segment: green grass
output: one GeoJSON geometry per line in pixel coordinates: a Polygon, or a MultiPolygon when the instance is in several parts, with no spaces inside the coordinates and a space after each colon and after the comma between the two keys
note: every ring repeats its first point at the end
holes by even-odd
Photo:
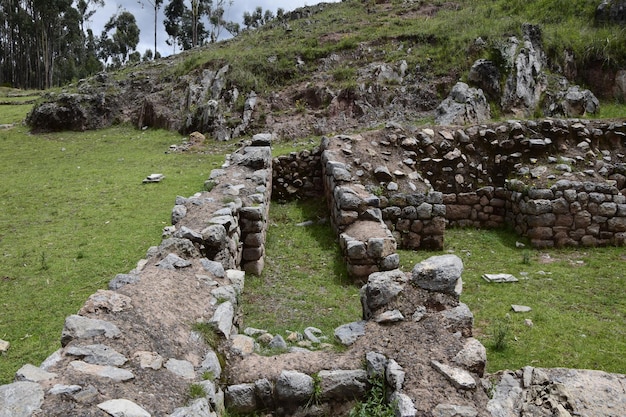
{"type": "Polygon", "coordinates": [[[0,309],[0,338],[11,343],[9,351],[0,357],[0,384],[10,382],[16,370],[25,363],[38,364],[60,346],[60,336],[65,316],[76,313],[88,296],[100,288],[104,288],[117,273],[128,273],[150,246],[160,244],[162,227],[170,224],[170,213],[177,195],[189,196],[200,190],[211,169],[222,165],[226,150],[217,150],[211,155],[165,153],[171,143],[181,143],[181,137],[176,133],[161,131],[138,131],[128,127],[119,127],[93,132],[30,135],[22,126],[0,131],[0,153],[4,162],[0,165],[0,309]],[[165,174],[165,180],[158,184],[142,184],[143,177],[156,172],[165,174]]]}
{"type": "MultiPolygon", "coordinates": [[[[463,0],[452,3],[436,0],[415,3],[411,5],[398,1],[364,5],[362,1],[352,0],[334,4],[309,18],[289,22],[292,31],[286,32],[281,24],[270,25],[251,31],[246,31],[226,44],[218,45],[209,53],[205,51],[186,56],[184,61],[175,68],[179,72],[207,66],[217,68],[228,62],[233,64],[234,71],[228,75],[233,83],[245,91],[252,89],[262,93],[280,86],[306,80],[309,74],[319,66],[319,59],[327,57],[334,53],[347,53],[348,61],[342,64],[346,68],[364,67],[368,60],[382,59],[390,63],[405,59],[411,68],[420,65],[420,75],[463,75],[477,58],[493,58],[498,46],[510,36],[521,36],[522,24],[529,22],[542,28],[546,53],[556,62],[561,62],[566,48],[572,51],[579,69],[598,61],[610,68],[619,68],[626,63],[626,39],[623,28],[615,25],[599,26],[594,23],[595,3],[586,1],[556,1],[463,0]],[[372,50],[368,57],[350,58],[350,52],[357,50],[364,43],[372,50]],[[474,48],[475,39],[481,37],[488,46],[482,50],[474,48]],[[296,69],[295,62],[299,58],[306,64],[296,69]]],[[[333,73],[335,80],[344,82],[355,76],[352,72],[336,68],[333,73]]]]}
{"type": "MultiPolygon", "coordinates": [[[[460,300],[468,304],[475,317],[475,335],[488,348],[488,371],[493,372],[502,369],[518,369],[527,365],[539,367],[564,367],[594,369],[622,373],[626,370],[626,295],[623,291],[626,280],[626,259],[623,248],[593,248],[540,251],[516,247],[515,243],[518,239],[514,234],[504,230],[486,231],[457,229],[446,231],[445,253],[452,252],[462,258],[465,267],[463,275],[464,289],[460,300]],[[511,273],[521,281],[511,284],[491,284],[482,279],[483,273],[511,273]],[[511,304],[529,305],[533,310],[528,313],[513,313],[511,304]],[[527,318],[533,322],[532,328],[524,323],[527,318]]],[[[437,253],[401,251],[401,260],[404,270],[410,270],[414,264],[437,253]]]]}
{"type": "Polygon", "coordinates": [[[272,203],[270,210],[270,225],[268,230],[266,246],[266,265],[261,277],[249,277],[246,282],[246,288],[243,295],[244,327],[253,327],[266,329],[272,333],[285,335],[285,330],[298,331],[302,332],[306,327],[313,326],[321,329],[332,343],[333,331],[337,326],[360,319],[361,311],[358,289],[347,280],[347,272],[334,234],[329,223],[316,224],[308,226],[295,226],[299,223],[311,220],[315,222],[326,217],[325,204],[319,201],[310,201],[285,204],[272,203]]]}

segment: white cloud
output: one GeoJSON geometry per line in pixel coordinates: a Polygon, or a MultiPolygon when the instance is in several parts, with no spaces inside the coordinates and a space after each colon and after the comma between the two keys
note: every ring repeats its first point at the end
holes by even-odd
{"type": "MultiPolygon", "coordinates": [[[[142,1],[134,0],[118,0],[114,1],[105,1],[105,6],[98,9],[89,25],[96,36],[100,35],[106,23],[115,13],[124,10],[131,12],[135,17],[140,30],[140,42],[136,49],[143,54],[148,49],[154,50],[154,9],[147,0],[142,1]]],[[[275,14],[278,8],[290,11],[300,7],[318,4],[321,1],[309,0],[234,0],[232,4],[226,13],[227,20],[236,21],[241,23],[244,12],[253,12],[259,5],[264,10],[270,10],[275,14]]],[[[163,10],[170,0],[165,0],[160,10],[157,20],[157,49],[161,55],[165,56],[174,53],[173,47],[166,44],[167,36],[163,23],[165,18],[163,10]]],[[[342,0],[324,0],[328,3],[334,3],[342,0]]]]}

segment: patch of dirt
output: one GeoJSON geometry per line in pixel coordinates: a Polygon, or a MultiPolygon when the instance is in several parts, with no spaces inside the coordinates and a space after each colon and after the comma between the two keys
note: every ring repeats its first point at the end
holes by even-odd
{"type": "Polygon", "coordinates": [[[409,319],[393,324],[380,324],[369,320],[366,325],[366,335],[361,337],[343,353],[321,351],[309,353],[291,353],[268,357],[254,354],[245,358],[238,358],[230,363],[228,384],[233,384],[253,382],[262,378],[276,379],[282,370],[295,370],[311,375],[323,370],[362,369],[367,352],[376,352],[396,361],[406,373],[403,392],[413,400],[418,411],[418,415],[430,415],[433,408],[442,403],[471,406],[478,410],[479,416],[487,416],[485,410],[488,397],[480,385],[474,390],[467,391],[455,388],[447,379],[434,369],[431,363],[433,360],[452,365],[452,359],[463,347],[464,337],[451,328],[441,313],[444,310],[456,307],[459,303],[453,297],[442,294],[425,291],[408,284],[398,298],[383,309],[385,310],[398,309],[404,316],[410,318],[418,306],[426,306],[427,310],[426,316],[417,323],[409,319]]]}

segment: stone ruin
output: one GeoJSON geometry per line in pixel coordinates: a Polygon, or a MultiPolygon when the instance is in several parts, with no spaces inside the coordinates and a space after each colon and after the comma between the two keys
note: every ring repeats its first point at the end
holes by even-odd
{"type": "Polygon", "coordinates": [[[527,368],[485,377],[486,350],[472,335],[473,315],[460,300],[463,264],[455,255],[434,256],[415,266],[409,274],[399,270],[398,247],[441,249],[446,226],[499,227],[508,223],[536,246],[623,244],[626,231],[625,175],[622,151],[626,129],[623,123],[545,120],[451,129],[405,129],[391,123],[384,131],[323,139],[319,148],[272,159],[269,135],[256,135],[250,143],[228,157],[223,167],[211,172],[204,191],[188,198],[178,197],[161,245],[151,248],[130,273],[117,275],[106,289],[92,295],[77,314],[67,317],[61,337],[61,348],[39,366],[25,365],[16,373],[16,382],[0,387],[0,416],[220,416],[227,409],[242,413],[260,411],[276,415],[322,416],[346,414],[352,404],[366,395],[372,376],[383,377],[396,416],[614,416],[626,407],[626,376],[594,371],[527,368]],[[361,284],[362,320],[336,328],[334,338],[347,347],[344,353],[325,349],[315,328],[305,330],[309,350],[280,344],[288,352],[266,358],[257,353],[260,344],[281,342],[281,338],[256,329],[239,329],[241,309],[239,294],[244,290],[246,274],[258,275],[263,271],[270,199],[305,198],[326,195],[331,219],[353,280],[361,284]],[[566,148],[574,150],[565,170],[552,150],[566,148]],[[191,387],[201,394],[189,398],[191,387]],[[206,333],[218,335],[218,340],[209,340],[206,333]]]}

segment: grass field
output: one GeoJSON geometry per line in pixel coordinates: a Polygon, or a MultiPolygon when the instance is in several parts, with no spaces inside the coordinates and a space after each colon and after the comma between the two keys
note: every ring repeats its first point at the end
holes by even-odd
{"type": "MultiPolygon", "coordinates": [[[[0,357],[0,383],[10,382],[15,371],[24,363],[38,364],[60,346],[59,340],[65,316],[75,314],[89,295],[106,285],[117,273],[128,273],[151,245],[159,245],[162,227],[170,224],[170,213],[177,195],[189,196],[200,190],[211,169],[223,164],[225,151],[216,150],[214,154],[166,154],[169,145],[183,140],[178,134],[164,131],[140,131],[127,127],[118,127],[96,132],[30,135],[22,126],[0,131],[0,179],[0,326],[0,338],[11,343],[9,351],[0,357]],[[162,183],[145,185],[141,181],[150,173],[163,173],[166,178],[162,183]]],[[[0,120],[7,115],[0,106],[0,120]]]]}

